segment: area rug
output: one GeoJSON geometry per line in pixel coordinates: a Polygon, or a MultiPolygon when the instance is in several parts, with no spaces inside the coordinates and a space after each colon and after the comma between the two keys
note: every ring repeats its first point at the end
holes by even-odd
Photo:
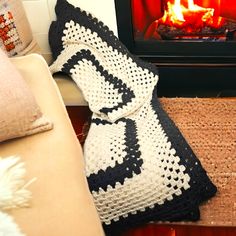
{"type": "MultiPolygon", "coordinates": [[[[163,107],[181,131],[193,150],[196,154],[212,180],[216,184],[218,191],[215,197],[210,199],[200,207],[201,209],[201,219],[193,224],[195,225],[218,226],[236,226],[236,192],[235,188],[236,184],[236,104],[236,98],[162,98],[161,101],[163,107]]],[[[185,224],[187,222],[181,222],[185,224]]]]}

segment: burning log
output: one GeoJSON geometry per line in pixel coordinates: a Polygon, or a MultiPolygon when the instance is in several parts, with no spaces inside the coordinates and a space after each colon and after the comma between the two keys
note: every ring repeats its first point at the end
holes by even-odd
{"type": "Polygon", "coordinates": [[[219,41],[225,41],[231,37],[227,38],[229,32],[236,32],[236,21],[231,20],[218,16],[214,14],[215,9],[202,7],[194,3],[194,0],[185,0],[183,5],[181,0],[174,0],[172,1],[167,1],[167,5],[163,17],[160,18],[152,23],[147,29],[144,38],[147,39],[193,39],[219,41]]]}
{"type": "Polygon", "coordinates": [[[190,24],[185,27],[178,28],[178,27],[162,24],[157,25],[156,32],[157,35],[163,40],[187,39],[191,39],[208,40],[213,40],[211,41],[220,40],[218,41],[224,40],[224,41],[229,39],[227,35],[231,32],[235,32],[236,30],[236,22],[228,20],[227,20],[224,25],[220,28],[214,28],[209,26],[205,26],[197,29],[198,30],[192,30],[196,27],[195,26],[190,24]],[[191,31],[189,30],[191,27],[191,31]]]}

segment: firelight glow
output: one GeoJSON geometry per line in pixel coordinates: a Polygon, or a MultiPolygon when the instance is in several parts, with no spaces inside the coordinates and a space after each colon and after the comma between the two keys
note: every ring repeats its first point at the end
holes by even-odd
{"type": "Polygon", "coordinates": [[[201,28],[205,26],[209,26],[214,28],[218,28],[222,26],[224,22],[224,20],[222,17],[214,16],[214,9],[212,8],[207,8],[201,7],[195,4],[193,0],[185,0],[183,4],[181,3],[184,1],[178,0],[174,0],[174,2],[168,1],[167,4],[167,9],[166,9],[162,18],[157,21],[160,23],[165,24],[170,26],[181,27],[188,27],[188,31],[193,31],[197,29],[201,28]],[[192,26],[192,30],[191,29],[192,26]]]}

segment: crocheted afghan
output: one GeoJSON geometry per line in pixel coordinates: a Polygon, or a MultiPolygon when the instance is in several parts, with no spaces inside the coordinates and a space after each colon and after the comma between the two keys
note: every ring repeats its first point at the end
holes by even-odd
{"type": "Polygon", "coordinates": [[[199,219],[199,204],[213,196],[216,192],[216,188],[207,175],[201,164],[178,129],[162,108],[158,100],[156,85],[158,81],[158,74],[155,66],[142,61],[130,53],[106,26],[91,15],[63,0],[57,0],[56,9],[57,20],[51,24],[49,32],[49,41],[55,61],[50,67],[52,73],[63,72],[71,76],[80,88],[93,113],[91,125],[84,147],[84,155],[86,163],[86,173],[89,186],[102,222],[107,235],[113,235],[135,225],[153,221],[176,221],[189,220],[194,221],[199,219]]]}

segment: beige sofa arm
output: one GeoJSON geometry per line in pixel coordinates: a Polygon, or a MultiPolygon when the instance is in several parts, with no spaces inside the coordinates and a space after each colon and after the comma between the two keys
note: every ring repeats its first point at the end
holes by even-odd
{"type": "Polygon", "coordinates": [[[22,231],[28,236],[63,236],[68,235],[73,236],[95,236],[103,235],[102,227],[91,196],[88,187],[84,171],[84,161],[80,145],[74,132],[62,100],[61,96],[55,83],[49,72],[47,64],[41,56],[34,54],[28,56],[11,59],[17,67],[29,86],[33,92],[42,111],[54,124],[53,130],[38,134],[5,142],[0,144],[0,156],[4,157],[14,155],[19,155],[26,165],[27,179],[38,178],[29,188],[33,196],[30,208],[17,209],[11,212],[22,231]]]}

